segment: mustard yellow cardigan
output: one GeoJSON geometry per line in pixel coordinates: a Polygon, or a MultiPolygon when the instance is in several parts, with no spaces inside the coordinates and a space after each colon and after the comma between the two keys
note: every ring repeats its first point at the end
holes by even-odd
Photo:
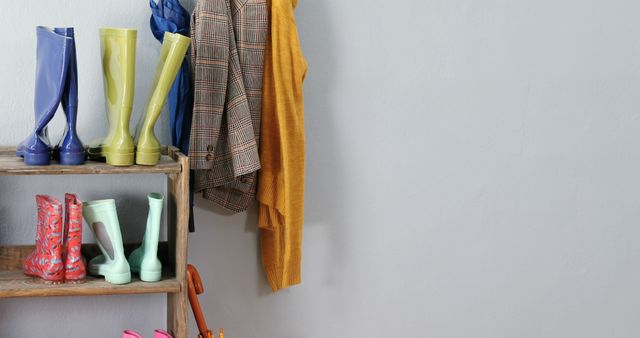
{"type": "Polygon", "coordinates": [[[304,214],[304,184],[305,150],[303,98],[303,81],[308,67],[300,47],[294,12],[298,0],[269,0],[270,9],[271,27],[266,43],[263,88],[260,154],[262,168],[259,172],[257,195],[259,203],[259,220],[262,261],[267,278],[274,291],[301,283],[301,258],[302,230],[304,214]]]}

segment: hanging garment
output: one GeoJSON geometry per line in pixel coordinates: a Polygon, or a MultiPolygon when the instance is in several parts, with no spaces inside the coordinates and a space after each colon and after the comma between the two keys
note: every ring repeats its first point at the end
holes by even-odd
{"type": "Polygon", "coordinates": [[[258,155],[264,50],[268,25],[268,11],[266,0],[199,0],[192,16],[192,61],[195,79],[194,112],[189,153],[191,166],[194,170],[194,190],[203,193],[203,197],[230,211],[237,212],[246,210],[254,200],[256,187],[256,171],[261,167],[258,155]]]}
{"type": "Polygon", "coordinates": [[[274,291],[301,283],[301,259],[302,229],[304,214],[304,182],[305,148],[303,94],[303,82],[307,69],[307,64],[302,53],[298,36],[294,12],[298,0],[271,0],[271,29],[265,54],[265,71],[264,75],[260,155],[262,167],[259,173],[257,198],[259,202],[259,221],[262,259],[267,278],[274,291]]]}

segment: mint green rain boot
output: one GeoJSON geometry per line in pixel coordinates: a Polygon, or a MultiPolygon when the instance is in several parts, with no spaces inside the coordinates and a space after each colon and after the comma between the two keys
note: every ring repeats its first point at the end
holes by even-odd
{"type": "Polygon", "coordinates": [[[100,275],[104,276],[106,281],[113,284],[125,284],[131,282],[131,274],[128,263],[125,256],[119,222],[116,209],[115,200],[110,199],[87,202],[83,203],[83,217],[88,224],[96,239],[97,244],[102,254],[94,258],[89,262],[88,267],[89,273],[93,275],[100,275]]]}
{"type": "Polygon", "coordinates": [[[163,202],[163,195],[159,193],[148,193],[149,208],[145,234],[141,246],[133,251],[129,257],[129,262],[132,272],[139,273],[141,280],[147,282],[155,282],[161,280],[161,263],[157,256],[159,236],[159,231],[162,214],[163,202]]]}

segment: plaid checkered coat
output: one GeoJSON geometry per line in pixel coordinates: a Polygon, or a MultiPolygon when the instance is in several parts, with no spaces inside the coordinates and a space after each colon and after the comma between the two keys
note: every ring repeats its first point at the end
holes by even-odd
{"type": "Polygon", "coordinates": [[[192,62],[194,74],[194,109],[189,152],[191,168],[195,170],[194,185],[195,192],[202,192],[204,197],[226,209],[236,212],[246,210],[255,199],[257,171],[260,167],[258,148],[260,125],[264,51],[269,22],[267,0],[198,0],[192,16],[191,28],[192,48],[192,62]]]}

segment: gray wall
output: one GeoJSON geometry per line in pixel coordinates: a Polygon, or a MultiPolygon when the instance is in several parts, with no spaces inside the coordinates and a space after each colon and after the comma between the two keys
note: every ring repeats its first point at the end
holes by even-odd
{"type": "MultiPolygon", "coordinates": [[[[640,154],[636,146],[640,129],[640,86],[638,1],[481,1],[459,0],[409,1],[368,1],[302,0],[297,13],[303,47],[311,67],[305,87],[308,160],[303,285],[272,295],[262,275],[258,254],[255,211],[228,217],[201,200],[197,201],[198,232],[190,237],[190,260],[198,266],[207,285],[201,298],[212,327],[224,326],[230,338],[396,337],[476,338],[548,337],[567,338],[640,337],[640,293],[639,198],[640,154]]],[[[86,141],[104,134],[97,28],[106,25],[140,28],[136,112],[142,108],[158,46],[146,29],[148,11],[146,1],[37,1],[6,3],[1,17],[10,34],[0,35],[6,51],[0,57],[2,99],[0,109],[3,126],[0,144],[15,144],[28,132],[31,115],[34,43],[33,28],[36,24],[72,24],[78,27],[82,113],[80,134],[86,141]]],[[[117,337],[120,329],[130,326],[150,336],[151,328],[164,325],[162,296],[0,300],[0,337],[36,337],[55,326],[55,337],[117,337]],[[66,321],[75,316],[83,325],[68,326],[66,321]]],[[[33,193],[77,191],[86,199],[104,195],[121,196],[143,208],[143,194],[162,183],[151,177],[141,182],[128,178],[62,178],[60,185],[49,179],[0,179],[0,242],[32,242],[33,193]]],[[[123,217],[138,234],[144,217],[132,206],[123,217]]],[[[60,130],[60,118],[52,129],[60,130]]]]}

